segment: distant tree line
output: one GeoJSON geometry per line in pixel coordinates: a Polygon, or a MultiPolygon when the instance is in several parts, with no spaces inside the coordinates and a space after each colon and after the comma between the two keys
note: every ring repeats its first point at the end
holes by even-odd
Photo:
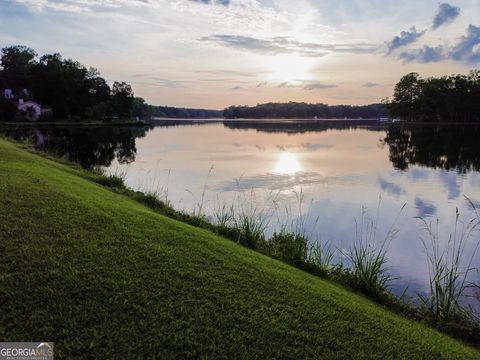
{"type": "Polygon", "coordinates": [[[351,119],[356,118],[380,118],[388,116],[387,108],[382,104],[375,104],[360,106],[340,105],[330,106],[322,103],[314,104],[292,102],[287,103],[273,103],[259,104],[253,107],[245,106],[233,106],[226,108],[223,112],[224,117],[228,119],[243,118],[263,118],[286,119],[290,118],[309,119],[317,118],[322,119],[342,119],[347,118],[351,119]]]}
{"type": "Polygon", "coordinates": [[[197,109],[185,108],[181,108],[162,106],[152,106],[152,117],[171,118],[198,119],[219,118],[223,117],[222,111],[216,110],[197,109]]]}
{"type": "Polygon", "coordinates": [[[136,97],[133,102],[132,113],[133,118],[147,119],[154,118],[192,119],[200,119],[223,118],[222,111],[216,110],[197,109],[187,108],[182,108],[163,106],[158,106],[150,105],[142,98],[136,97]]]}
{"type": "MultiPolygon", "coordinates": [[[[88,68],[76,61],[64,58],[58,53],[44,55],[39,58],[34,49],[23,46],[10,46],[2,49],[0,53],[0,90],[8,89],[12,90],[14,99],[20,97],[36,101],[44,107],[50,108],[52,117],[59,119],[99,119],[114,118],[129,119],[132,114],[134,99],[134,94],[130,85],[124,82],[114,82],[111,87],[95,68],[88,68]]],[[[16,108],[15,101],[2,96],[0,102],[0,120],[13,120],[16,116],[16,108]]]]}
{"type": "Polygon", "coordinates": [[[480,70],[473,70],[467,75],[458,75],[446,76],[437,78],[433,77],[425,79],[421,78],[418,73],[411,73],[402,77],[400,81],[396,84],[392,101],[386,104],[392,116],[396,116],[408,121],[417,122],[476,122],[480,121],[480,70]]]}

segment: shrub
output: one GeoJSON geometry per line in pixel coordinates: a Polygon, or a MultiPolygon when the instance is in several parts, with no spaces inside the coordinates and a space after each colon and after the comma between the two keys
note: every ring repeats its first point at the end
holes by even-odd
{"type": "Polygon", "coordinates": [[[123,177],[118,175],[100,175],[96,180],[96,182],[104,186],[119,189],[126,189],[126,186],[123,177]]]}
{"type": "Polygon", "coordinates": [[[272,256],[293,265],[301,265],[305,263],[307,259],[307,240],[304,236],[297,234],[281,232],[282,233],[274,233],[268,243],[268,247],[272,256]]]}
{"type": "Polygon", "coordinates": [[[318,243],[310,247],[308,254],[308,258],[307,260],[308,264],[317,268],[322,272],[326,273],[332,269],[334,265],[333,266],[333,261],[335,250],[331,248],[331,244],[327,242],[328,243],[318,243]]]}
{"type": "Polygon", "coordinates": [[[250,215],[243,213],[238,216],[235,220],[235,225],[239,230],[239,235],[238,242],[243,245],[252,249],[258,249],[264,247],[265,243],[265,238],[264,233],[267,225],[265,220],[261,217],[257,217],[256,214],[250,215]]]}

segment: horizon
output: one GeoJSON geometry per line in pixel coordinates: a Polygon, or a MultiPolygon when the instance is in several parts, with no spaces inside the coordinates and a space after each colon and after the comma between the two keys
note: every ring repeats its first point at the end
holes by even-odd
{"type": "Polygon", "coordinates": [[[299,1],[294,4],[281,0],[107,0],[99,2],[88,0],[8,0],[0,5],[0,43],[2,47],[17,44],[34,48],[39,55],[58,52],[87,66],[96,67],[110,83],[116,80],[131,83],[136,95],[153,105],[221,110],[231,105],[253,105],[272,102],[324,103],[330,105],[364,105],[378,103],[384,98],[391,97],[395,83],[405,74],[415,71],[424,77],[466,73],[480,64],[480,2],[465,0],[445,3],[426,1],[419,4],[411,0],[402,2],[349,0],[340,3],[333,1],[299,1]]]}

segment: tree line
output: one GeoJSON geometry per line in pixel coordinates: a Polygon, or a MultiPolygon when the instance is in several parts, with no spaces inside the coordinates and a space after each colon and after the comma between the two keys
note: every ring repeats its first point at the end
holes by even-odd
{"type": "Polygon", "coordinates": [[[111,87],[97,69],[85,66],[75,60],[63,58],[61,54],[57,53],[39,56],[35,50],[25,46],[16,45],[3,48],[0,52],[0,91],[10,89],[14,95],[12,99],[6,99],[0,95],[0,121],[12,121],[19,118],[16,100],[20,97],[25,100],[33,100],[50,109],[49,119],[74,120],[88,119],[95,120],[130,119],[149,119],[153,117],[182,118],[215,118],[222,117],[222,112],[215,110],[193,109],[149,105],[142,97],[135,97],[131,85],[125,82],[114,82],[111,87]]]}
{"type": "Polygon", "coordinates": [[[201,119],[222,118],[222,111],[218,110],[197,109],[191,108],[183,108],[164,106],[149,105],[143,98],[135,97],[133,102],[132,111],[132,117],[142,119],[161,118],[184,119],[201,119]]]}
{"type": "MultiPolygon", "coordinates": [[[[39,57],[34,49],[17,45],[3,48],[0,53],[0,90],[11,89],[14,98],[19,96],[25,100],[33,100],[52,110],[50,116],[59,119],[94,119],[101,120],[110,118],[129,119],[132,114],[134,99],[134,93],[131,86],[125,82],[114,82],[111,87],[95,68],[88,68],[74,60],[64,58],[58,53],[44,55],[39,57]]],[[[13,120],[18,116],[15,103],[10,99],[2,98],[0,104],[0,120],[13,120]]]]}
{"type": "Polygon", "coordinates": [[[243,118],[274,118],[289,119],[287,118],[310,119],[316,118],[323,119],[342,119],[346,118],[350,119],[359,118],[382,118],[388,116],[388,111],[384,104],[374,104],[361,106],[339,105],[330,106],[322,103],[313,104],[293,102],[287,103],[273,103],[259,104],[253,107],[247,106],[230,106],[223,111],[223,116],[228,119],[243,118]]]}
{"type": "Polygon", "coordinates": [[[166,118],[191,119],[189,118],[196,119],[221,118],[223,117],[222,111],[218,110],[197,109],[187,108],[182,108],[162,106],[152,106],[152,115],[155,117],[166,118]]]}
{"type": "MultiPolygon", "coordinates": [[[[408,121],[427,122],[480,122],[480,70],[473,70],[467,75],[456,75],[424,79],[417,73],[407,74],[396,84],[392,100],[387,100],[382,103],[361,106],[339,105],[330,106],[322,103],[312,104],[297,102],[259,104],[255,106],[230,106],[222,111],[149,105],[143,98],[135,97],[131,85],[125,82],[114,82],[111,87],[97,69],[85,66],[74,60],[64,58],[58,53],[39,56],[32,48],[16,45],[3,48],[0,52],[0,90],[9,89],[19,98],[34,100],[44,107],[51,109],[50,116],[56,119],[68,120],[85,119],[103,120],[108,119],[148,119],[152,117],[175,118],[218,118],[223,116],[228,119],[245,118],[255,119],[259,118],[340,119],[398,117],[408,121]]],[[[15,102],[0,95],[0,121],[10,121],[18,118],[19,112],[15,102]]]]}
{"type": "Polygon", "coordinates": [[[415,122],[476,122],[480,121],[480,70],[472,70],[466,75],[455,75],[439,77],[432,77],[424,79],[417,73],[411,73],[402,77],[395,87],[393,98],[391,101],[386,101],[386,105],[392,116],[397,116],[405,120],[415,122]]]}

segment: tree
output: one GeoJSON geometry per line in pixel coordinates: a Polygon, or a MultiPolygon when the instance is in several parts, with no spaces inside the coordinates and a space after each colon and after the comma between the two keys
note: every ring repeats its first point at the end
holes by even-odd
{"type": "MultiPolygon", "coordinates": [[[[19,45],[2,48],[0,55],[0,88],[11,88],[16,94],[20,94],[23,89],[27,89],[29,94],[44,107],[50,107],[54,118],[61,119],[77,119],[88,118],[102,120],[113,115],[123,118],[130,118],[134,100],[134,96],[131,86],[123,82],[115,82],[112,90],[96,68],[88,68],[77,61],[70,59],[65,59],[58,53],[42,55],[38,60],[35,50],[19,45]]],[[[12,104],[2,103],[0,113],[1,118],[12,118],[12,104]]],[[[137,112],[141,113],[143,118],[152,110],[143,99],[137,103],[137,112]]]]}
{"type": "Polygon", "coordinates": [[[396,84],[393,99],[393,112],[399,116],[407,119],[412,122],[418,115],[419,100],[421,96],[422,92],[423,81],[420,77],[418,73],[409,73],[401,78],[401,80],[396,84]]]}
{"type": "Polygon", "coordinates": [[[293,101],[288,103],[273,103],[259,104],[253,107],[243,106],[230,106],[223,111],[223,117],[228,118],[293,118],[312,119],[316,117],[320,119],[339,118],[373,118],[386,117],[387,111],[385,104],[374,104],[362,106],[354,106],[342,105],[330,106],[320,103],[316,104],[298,103],[293,101]]]}
{"type": "Polygon", "coordinates": [[[63,62],[62,56],[58,53],[43,55],[37,64],[33,67],[32,72],[33,83],[32,88],[35,98],[43,104],[52,108],[54,117],[59,118],[66,118],[69,114],[69,110],[67,98],[68,89],[69,85],[64,75],[63,62]]]}
{"type": "Polygon", "coordinates": [[[142,97],[135,97],[133,101],[132,108],[132,117],[135,118],[144,119],[148,119],[150,118],[152,114],[152,110],[151,108],[142,97]]]}
{"type": "Polygon", "coordinates": [[[425,79],[421,79],[418,74],[414,73],[409,74],[403,77],[396,86],[393,101],[387,105],[392,116],[397,116],[412,121],[445,122],[480,122],[480,71],[474,70],[467,75],[460,75],[445,76],[437,78],[433,77],[425,79]]]}
{"type": "Polygon", "coordinates": [[[131,117],[132,108],[134,99],[134,94],[132,89],[130,85],[124,82],[114,82],[112,89],[112,97],[114,113],[120,118],[126,119],[131,117]]]}
{"type": "Polygon", "coordinates": [[[111,95],[110,88],[105,80],[102,78],[97,70],[93,68],[88,69],[79,63],[70,59],[63,59],[61,55],[59,53],[42,56],[39,62],[34,66],[32,72],[34,97],[43,104],[51,107],[56,118],[69,118],[74,117],[83,118],[87,117],[92,118],[103,119],[107,114],[111,95]],[[101,111],[98,109],[105,109],[101,111]]]}
{"type": "Polygon", "coordinates": [[[37,54],[33,49],[23,46],[16,45],[15,46],[6,47],[1,50],[0,57],[1,75],[3,86],[10,88],[17,93],[26,88],[29,88],[31,84],[31,69],[35,62],[37,54]]]}

